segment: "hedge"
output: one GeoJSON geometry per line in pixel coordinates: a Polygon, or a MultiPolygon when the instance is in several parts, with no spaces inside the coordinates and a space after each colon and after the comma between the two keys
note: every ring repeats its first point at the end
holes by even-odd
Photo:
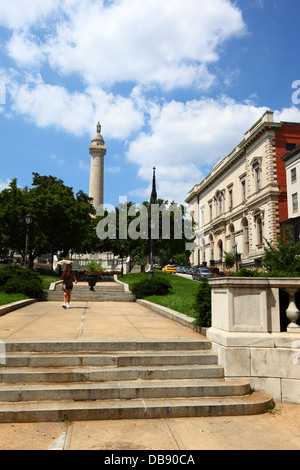
{"type": "Polygon", "coordinates": [[[172,288],[170,281],[163,279],[159,279],[153,278],[155,279],[144,279],[141,281],[135,283],[132,288],[132,293],[139,299],[154,295],[165,295],[169,293],[172,288]]]}
{"type": "Polygon", "coordinates": [[[38,273],[36,273],[27,268],[25,269],[18,265],[10,265],[0,269],[0,290],[8,294],[17,294],[19,293],[27,296],[31,298],[38,298],[43,293],[42,280],[38,273]]]}

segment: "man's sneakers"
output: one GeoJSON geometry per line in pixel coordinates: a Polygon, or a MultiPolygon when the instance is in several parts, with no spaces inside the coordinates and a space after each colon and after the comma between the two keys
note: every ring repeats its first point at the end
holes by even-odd
{"type": "Polygon", "coordinates": [[[69,303],[64,303],[62,307],[65,308],[70,308],[70,307],[69,303]]]}

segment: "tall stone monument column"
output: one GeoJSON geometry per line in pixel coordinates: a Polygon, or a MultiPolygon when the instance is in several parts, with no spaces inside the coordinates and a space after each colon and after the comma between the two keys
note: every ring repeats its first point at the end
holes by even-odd
{"type": "Polygon", "coordinates": [[[99,122],[97,125],[97,132],[94,137],[90,146],[89,147],[89,152],[91,156],[90,176],[89,197],[93,198],[93,206],[97,209],[99,205],[103,205],[104,181],[104,157],[106,154],[106,148],[105,143],[101,134],[101,126],[99,122]]]}

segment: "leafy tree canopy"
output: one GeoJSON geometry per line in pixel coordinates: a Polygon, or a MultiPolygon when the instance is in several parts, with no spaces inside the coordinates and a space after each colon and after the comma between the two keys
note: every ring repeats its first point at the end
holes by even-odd
{"type": "Polygon", "coordinates": [[[37,173],[33,173],[33,181],[31,190],[27,188],[22,189],[17,187],[17,179],[12,180],[8,189],[3,190],[0,194],[0,233],[1,253],[7,252],[9,249],[24,254],[26,226],[24,218],[28,212],[33,216],[33,222],[30,228],[29,245],[29,257],[31,267],[34,259],[44,253],[61,251],[64,257],[71,250],[78,252],[87,252],[93,242],[93,231],[95,231],[95,222],[93,218],[95,212],[90,198],[80,190],[75,196],[72,188],[65,185],[62,180],[52,176],[41,176],[37,173]]]}
{"type": "Polygon", "coordinates": [[[265,248],[265,252],[262,263],[266,271],[270,273],[275,273],[289,275],[300,275],[300,241],[295,243],[291,241],[291,236],[288,227],[284,227],[283,236],[278,236],[276,247],[272,241],[266,240],[267,245],[265,248]]]}

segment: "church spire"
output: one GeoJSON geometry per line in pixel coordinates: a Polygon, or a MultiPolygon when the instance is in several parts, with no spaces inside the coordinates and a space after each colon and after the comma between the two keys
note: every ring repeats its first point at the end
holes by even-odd
{"type": "Polygon", "coordinates": [[[153,174],[152,187],[152,191],[150,201],[151,204],[155,204],[157,203],[157,199],[156,182],[156,177],[155,172],[156,168],[154,166],[153,168],[153,174]]]}

